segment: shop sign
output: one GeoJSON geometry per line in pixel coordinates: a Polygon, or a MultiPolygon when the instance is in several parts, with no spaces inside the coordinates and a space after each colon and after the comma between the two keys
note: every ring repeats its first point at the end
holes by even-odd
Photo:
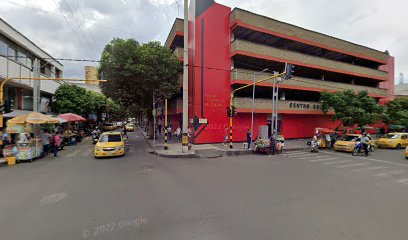
{"type": "Polygon", "coordinates": [[[289,104],[289,108],[293,109],[310,110],[320,110],[320,104],[310,103],[302,103],[292,102],[290,103],[289,104]]]}

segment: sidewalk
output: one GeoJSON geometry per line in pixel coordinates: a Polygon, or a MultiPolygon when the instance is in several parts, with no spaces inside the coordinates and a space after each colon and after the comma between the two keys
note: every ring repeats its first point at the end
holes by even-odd
{"type": "MultiPolygon", "coordinates": [[[[233,147],[231,150],[228,143],[225,147],[222,143],[206,144],[202,144],[192,145],[192,149],[187,153],[182,153],[181,148],[181,141],[176,141],[174,137],[168,140],[168,150],[164,150],[164,134],[157,136],[153,144],[153,139],[149,139],[146,132],[139,128],[139,130],[153,149],[154,154],[164,157],[177,158],[187,158],[198,157],[213,158],[225,156],[230,156],[252,154],[252,150],[243,149],[243,143],[233,143],[233,147]]],[[[312,139],[291,139],[289,140],[285,140],[285,146],[283,151],[294,151],[308,149],[307,142],[312,139]]]]}

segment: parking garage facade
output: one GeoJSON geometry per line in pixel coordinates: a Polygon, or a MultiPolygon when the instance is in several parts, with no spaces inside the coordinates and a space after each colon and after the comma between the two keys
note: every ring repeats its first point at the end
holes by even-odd
{"type": "MultiPolygon", "coordinates": [[[[392,99],[394,82],[394,59],[387,51],[383,52],[266,17],[238,8],[233,9],[210,1],[199,1],[190,8],[189,31],[189,117],[193,135],[193,143],[223,142],[225,128],[229,122],[226,113],[231,91],[237,88],[272,75],[276,72],[282,72],[286,62],[295,65],[294,79],[279,82],[278,131],[287,138],[302,138],[311,137],[315,127],[337,127],[339,123],[330,121],[330,116],[324,115],[320,109],[319,99],[321,92],[335,92],[350,89],[357,91],[365,90],[381,104],[392,99]]],[[[272,110],[272,92],[273,82],[265,81],[256,86],[254,105],[252,101],[253,87],[236,92],[233,104],[237,107],[238,115],[233,118],[233,141],[246,141],[246,131],[251,127],[251,114],[254,110],[254,138],[258,134],[261,126],[269,126],[272,110]]],[[[180,61],[183,61],[183,20],[176,18],[165,45],[171,48],[180,61]]],[[[169,113],[173,129],[181,124],[181,98],[175,98],[170,101],[169,113]]]]}

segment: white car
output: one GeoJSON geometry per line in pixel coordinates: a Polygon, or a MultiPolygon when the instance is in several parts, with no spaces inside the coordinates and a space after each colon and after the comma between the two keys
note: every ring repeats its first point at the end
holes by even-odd
{"type": "Polygon", "coordinates": [[[122,127],[123,125],[123,123],[121,122],[117,122],[116,125],[118,127],[122,127]]]}

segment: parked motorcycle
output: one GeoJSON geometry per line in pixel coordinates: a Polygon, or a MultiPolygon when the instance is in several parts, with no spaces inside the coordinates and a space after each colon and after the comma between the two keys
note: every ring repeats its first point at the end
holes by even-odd
{"type": "Polygon", "coordinates": [[[92,133],[92,140],[93,144],[96,144],[99,139],[100,135],[100,132],[99,131],[95,131],[93,132],[92,133]]]}

